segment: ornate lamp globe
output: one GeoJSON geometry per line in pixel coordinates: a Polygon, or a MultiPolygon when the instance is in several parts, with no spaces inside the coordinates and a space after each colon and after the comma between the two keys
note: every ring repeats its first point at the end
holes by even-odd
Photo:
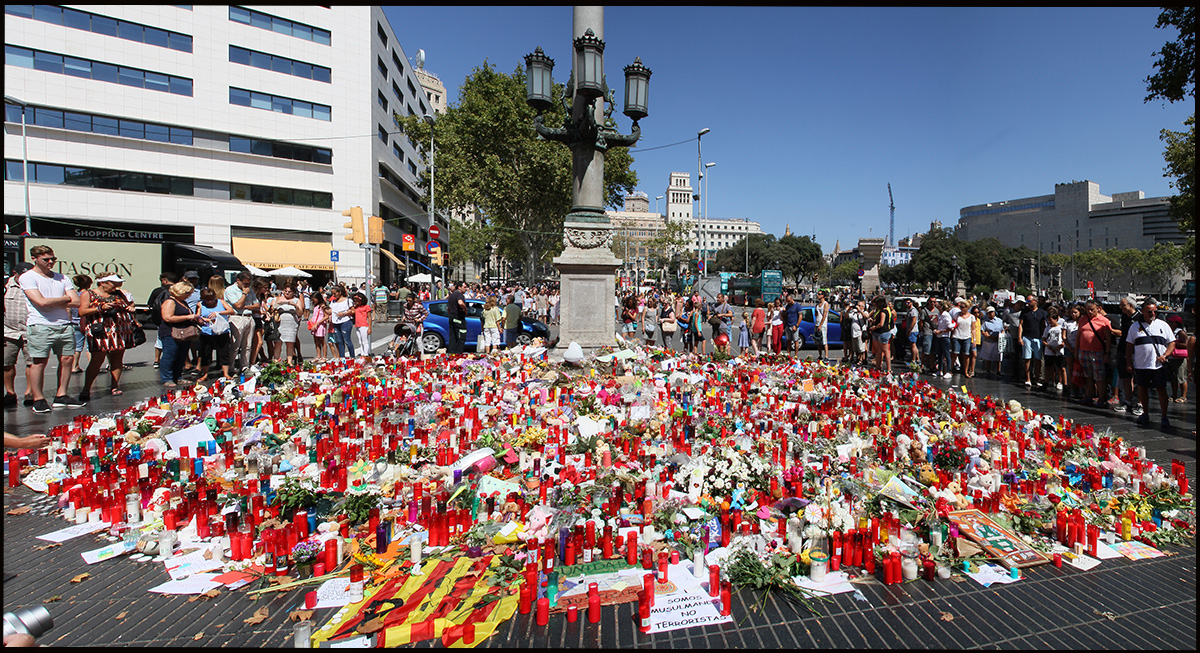
{"type": "Polygon", "coordinates": [[[574,40],[575,58],[574,74],[576,85],[576,92],[589,100],[603,96],[603,53],[605,46],[605,42],[595,36],[593,31],[589,28],[584,35],[574,40]]]}
{"type": "Polygon", "coordinates": [[[624,114],[635,122],[648,115],[648,82],[652,73],[650,69],[644,66],[639,58],[635,58],[635,63],[624,68],[625,76],[625,92],[624,96],[625,102],[624,114]]]}
{"type": "Polygon", "coordinates": [[[541,48],[537,47],[534,53],[525,56],[526,66],[527,104],[539,114],[549,110],[553,105],[553,87],[552,72],[555,62],[545,54],[541,48]]]}

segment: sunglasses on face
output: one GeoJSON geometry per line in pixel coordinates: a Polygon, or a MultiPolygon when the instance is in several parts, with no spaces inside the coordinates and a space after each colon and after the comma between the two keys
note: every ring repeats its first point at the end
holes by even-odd
{"type": "Polygon", "coordinates": [[[42,257],[40,260],[48,262],[54,262],[58,260],[57,257],[42,257]]]}

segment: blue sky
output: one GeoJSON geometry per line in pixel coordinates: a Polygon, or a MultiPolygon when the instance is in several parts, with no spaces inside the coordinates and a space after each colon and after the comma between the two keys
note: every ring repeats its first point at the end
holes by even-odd
{"type": "MultiPolygon", "coordinates": [[[[887,235],[889,215],[888,182],[896,200],[896,238],[927,230],[932,219],[952,227],[964,206],[1054,193],[1054,184],[1087,179],[1099,183],[1102,194],[1141,190],[1149,197],[1172,194],[1163,171],[1161,129],[1179,130],[1193,108],[1186,103],[1142,102],[1155,51],[1178,34],[1172,29],[1154,29],[1158,8],[943,8],[619,7],[605,9],[606,73],[617,94],[619,128],[627,134],[630,122],[622,115],[623,67],[638,57],[651,69],[649,117],[641,121],[642,139],[632,151],[640,189],[652,199],[664,193],[670,171],[697,172],[696,132],[710,127],[703,139],[703,160],[718,163],[709,173],[709,216],[757,219],[768,233],[814,234],[824,250],[853,247],[859,237],[887,235]],[[688,144],[653,149],[688,139],[688,144]]],[[[556,61],[555,80],[564,83],[570,74],[571,7],[400,7],[385,10],[408,58],[425,49],[427,69],[443,79],[452,105],[463,80],[486,60],[506,74],[524,65],[522,57],[539,46],[556,61]]]]}

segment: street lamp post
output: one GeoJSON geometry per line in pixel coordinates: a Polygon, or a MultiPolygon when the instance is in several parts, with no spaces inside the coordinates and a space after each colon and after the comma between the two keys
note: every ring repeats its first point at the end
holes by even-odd
{"type": "Polygon", "coordinates": [[[664,199],[664,196],[656,196],[655,201],[656,201],[655,208],[655,213],[659,215],[659,208],[658,201],[664,199]]]}
{"type": "Polygon", "coordinates": [[[1037,228],[1038,250],[1038,257],[1035,266],[1034,293],[1035,297],[1040,297],[1040,261],[1042,253],[1042,244],[1040,238],[1041,223],[1039,221],[1034,223],[1037,228]]]}
{"type": "MultiPolygon", "coordinates": [[[[701,186],[703,182],[704,172],[701,141],[702,141],[702,136],[710,132],[710,128],[704,128],[699,130],[697,135],[698,157],[698,175],[696,192],[693,195],[694,202],[700,202],[701,198],[701,186]]],[[[703,252],[705,245],[704,241],[706,237],[705,226],[701,218],[700,208],[696,208],[694,215],[699,225],[697,232],[700,247],[698,251],[698,260],[703,261],[703,252]]]]}
{"type": "Polygon", "coordinates": [[[21,110],[22,155],[23,175],[24,197],[24,214],[25,218],[24,235],[32,235],[30,205],[28,162],[26,124],[26,113],[28,109],[27,105],[22,101],[12,96],[6,95],[4,97],[6,102],[11,102],[20,105],[21,110]]]}
{"type": "MultiPolygon", "coordinates": [[[[435,224],[436,218],[435,210],[434,161],[435,154],[434,149],[434,127],[436,119],[434,115],[428,113],[423,116],[423,120],[430,126],[430,141],[429,160],[430,184],[430,225],[435,224]]],[[[441,268],[441,276],[443,280],[443,285],[446,278],[445,269],[445,261],[443,257],[441,268]]]]}
{"type": "Polygon", "coordinates": [[[951,295],[957,295],[958,291],[957,287],[959,266],[957,260],[957,254],[952,255],[952,282],[951,295]]]}
{"type": "MultiPolygon", "coordinates": [[[[710,181],[704,182],[704,199],[702,205],[704,212],[705,246],[704,250],[705,272],[707,275],[707,255],[709,244],[707,241],[708,227],[708,203],[707,198],[710,181]]],[[[704,172],[707,176],[709,168],[717,164],[714,162],[704,164],[704,172]]]]}
{"type": "Polygon", "coordinates": [[[564,219],[564,252],[553,260],[560,273],[562,293],[560,338],[563,343],[575,342],[586,351],[612,344],[611,312],[615,297],[612,276],[622,264],[612,253],[612,222],[604,210],[604,158],[608,147],[631,147],[640,137],[639,121],[648,115],[648,87],[651,71],[637,59],[625,69],[624,115],[632,121],[631,133],[625,136],[617,132],[612,116],[616,98],[605,82],[603,62],[604,42],[604,8],[600,6],[576,6],[573,10],[572,30],[573,50],[571,78],[560,97],[555,97],[552,73],[554,62],[539,48],[526,57],[527,104],[537,113],[533,123],[537,133],[545,139],[566,144],[572,152],[573,203],[571,211],[564,219]],[[543,114],[559,100],[569,115],[561,128],[546,127],[543,114]]]}

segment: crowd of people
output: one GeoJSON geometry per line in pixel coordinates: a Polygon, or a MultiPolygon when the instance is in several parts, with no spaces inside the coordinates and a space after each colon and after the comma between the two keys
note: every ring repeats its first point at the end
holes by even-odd
{"type": "MultiPolygon", "coordinates": [[[[219,273],[201,281],[200,272],[191,269],[181,276],[166,270],[159,277],[160,284],[145,301],[153,328],[154,366],[162,387],[172,388],[218,375],[231,380],[251,367],[275,360],[292,364],[305,360],[306,339],[313,340],[310,360],[371,355],[375,324],[397,318],[408,337],[419,338],[428,313],[424,301],[449,297],[486,300],[484,332],[488,352],[515,341],[523,315],[557,325],[559,300],[558,290],[550,287],[494,287],[477,284],[351,285],[331,281],[322,287],[311,286],[306,279],[254,277],[242,271],[229,286],[219,273]],[[388,315],[388,303],[400,304],[399,314],[388,315]]],[[[137,318],[135,298],[122,288],[126,280],[115,274],[96,279],[82,273],[69,279],[53,269],[57,260],[50,246],[36,246],[30,249],[30,261],[17,264],[4,286],[4,408],[15,408],[19,402],[15,386],[18,358],[25,357],[26,387],[23,403],[36,412],[87,406],[98,376],[107,371],[110,395],[121,395],[126,351],[149,340],[137,318]],[[53,398],[43,395],[44,378],[52,357],[57,357],[58,368],[53,398]],[[73,374],[83,374],[82,386],[71,392],[73,374]]],[[[453,319],[459,312],[454,305],[448,312],[453,319]]]]}
{"type": "Polygon", "coordinates": [[[1119,317],[1111,321],[1099,301],[1055,302],[1030,295],[994,303],[983,297],[968,297],[889,300],[886,296],[844,296],[820,290],[808,294],[786,293],[771,302],[753,299],[753,307],[732,306],[724,294],[709,302],[697,293],[632,292],[619,296],[616,317],[621,337],[670,348],[677,333],[684,351],[705,355],[711,339],[714,351],[728,354],[735,339],[740,354],[797,353],[802,341],[797,332],[801,319],[810,320],[818,359],[829,358],[828,323],[833,315],[839,321],[844,365],[870,365],[891,374],[894,363],[907,365],[907,370],[943,378],[984,376],[997,379],[1007,377],[1029,388],[1057,392],[1084,405],[1107,407],[1134,415],[1139,424],[1149,424],[1148,401],[1150,389],[1156,391],[1161,424],[1168,427],[1167,406],[1169,402],[1185,403],[1195,371],[1196,345],[1178,315],[1160,318],[1157,302],[1150,298],[1140,304],[1132,297],[1123,298],[1118,305],[1119,317]]]}

